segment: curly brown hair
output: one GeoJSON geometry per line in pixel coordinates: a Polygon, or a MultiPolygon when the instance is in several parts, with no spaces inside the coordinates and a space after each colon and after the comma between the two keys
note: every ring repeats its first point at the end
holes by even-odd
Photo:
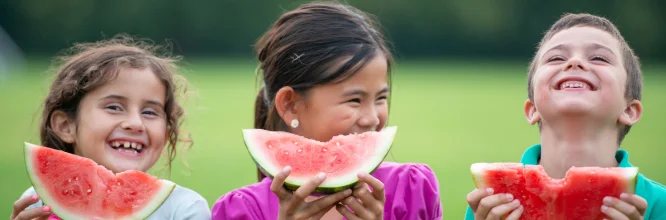
{"type": "Polygon", "coordinates": [[[170,170],[171,164],[177,155],[176,146],[179,141],[185,142],[187,148],[191,147],[192,141],[190,136],[182,138],[180,128],[184,111],[177,99],[176,95],[186,91],[187,80],[177,73],[178,69],[176,63],[181,57],[171,57],[167,50],[171,47],[156,45],[147,40],[139,40],[125,34],[121,34],[109,39],[91,43],[79,43],[64,51],[64,55],[55,57],[57,72],[43,104],[42,118],[40,126],[41,145],[74,154],[74,146],[61,140],[52,129],[50,122],[52,114],[56,111],[62,111],[73,119],[77,118],[79,105],[83,97],[88,93],[114,79],[117,75],[121,68],[127,67],[134,68],[150,68],[163,84],[166,90],[166,100],[164,108],[166,115],[166,120],[168,140],[168,160],[167,165],[170,170]]]}

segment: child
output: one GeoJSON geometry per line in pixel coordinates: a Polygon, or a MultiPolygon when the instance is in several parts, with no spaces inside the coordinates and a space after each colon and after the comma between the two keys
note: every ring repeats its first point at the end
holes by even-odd
{"type": "MultiPolygon", "coordinates": [[[[528,97],[524,107],[526,118],[530,124],[538,123],[541,135],[541,143],[528,148],[520,159],[523,164],[541,164],[551,178],[563,178],[568,169],[573,166],[622,167],[631,167],[627,151],[617,149],[632,125],[640,119],[642,111],[641,99],[642,75],[637,58],[616,27],[608,19],[588,14],[567,14],[560,18],[545,35],[532,62],[528,78],[528,97]]],[[[635,194],[623,194],[619,198],[607,197],[599,208],[610,219],[666,219],[666,187],[639,174],[635,194]]],[[[465,219],[497,219],[511,212],[507,219],[518,219],[524,210],[519,200],[514,200],[512,195],[500,194],[493,194],[492,189],[477,189],[468,194],[467,199],[469,205],[465,219]]]]}
{"type": "MultiPolygon", "coordinates": [[[[385,126],[388,116],[388,106],[391,54],[385,44],[381,34],[366,14],[352,7],[335,3],[308,3],[282,15],[258,42],[257,48],[264,84],[255,101],[255,116],[254,127],[274,131],[286,131],[320,141],[327,141],[336,135],[380,130],[385,126]]],[[[441,219],[442,213],[436,176],[426,164],[402,164],[385,162],[371,175],[359,173],[360,184],[356,188],[321,197],[311,196],[312,190],[326,179],[324,172],[292,193],[282,187],[291,169],[287,167],[272,180],[259,174],[259,182],[230,192],[218,199],[211,210],[213,219],[356,219],[441,219]]]]}
{"type": "MultiPolygon", "coordinates": [[[[115,173],[130,170],[139,170],[145,172],[155,164],[167,144],[169,154],[168,163],[169,167],[176,154],[176,145],[179,140],[179,125],[183,111],[176,99],[177,92],[176,81],[178,76],[172,59],[159,57],[152,53],[157,47],[136,43],[130,37],[119,37],[115,39],[95,43],[79,44],[72,48],[77,53],[70,57],[66,57],[64,65],[60,68],[45,100],[40,131],[42,145],[91,159],[115,173]]],[[[165,202],[147,219],[210,219],[210,212],[206,200],[196,192],[178,185],[165,202]]],[[[42,204],[32,186],[16,202],[10,219],[24,219],[43,218],[51,213],[50,207],[42,204]]]]}

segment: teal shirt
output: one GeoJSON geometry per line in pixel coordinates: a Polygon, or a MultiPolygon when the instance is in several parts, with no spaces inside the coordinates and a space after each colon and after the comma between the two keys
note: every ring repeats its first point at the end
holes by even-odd
{"type": "MultiPolygon", "coordinates": [[[[643,198],[649,203],[644,217],[645,220],[662,220],[666,219],[666,187],[663,185],[647,178],[639,173],[638,175],[636,188],[635,190],[635,194],[643,198]]],[[[521,163],[528,165],[537,165],[540,158],[541,150],[541,144],[536,144],[527,149],[524,153],[521,159],[521,163]]],[[[623,150],[618,150],[616,153],[616,159],[619,163],[619,167],[633,167],[629,162],[629,156],[627,151],[623,150]]],[[[468,220],[474,220],[474,214],[469,206],[467,208],[465,219],[468,220]]]]}

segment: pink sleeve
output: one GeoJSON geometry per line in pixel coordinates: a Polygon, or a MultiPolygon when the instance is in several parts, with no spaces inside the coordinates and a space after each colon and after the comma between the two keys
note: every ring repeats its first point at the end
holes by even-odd
{"type": "Polygon", "coordinates": [[[442,219],[442,209],[440,199],[438,181],[433,171],[426,164],[403,164],[396,167],[382,177],[385,183],[387,198],[385,206],[385,212],[387,219],[422,219],[427,220],[442,219]]]}
{"type": "Polygon", "coordinates": [[[260,213],[261,208],[257,202],[250,196],[246,195],[242,192],[233,191],[218,199],[215,203],[212,208],[211,212],[213,220],[242,219],[268,219],[263,217],[261,211],[260,213]]]}

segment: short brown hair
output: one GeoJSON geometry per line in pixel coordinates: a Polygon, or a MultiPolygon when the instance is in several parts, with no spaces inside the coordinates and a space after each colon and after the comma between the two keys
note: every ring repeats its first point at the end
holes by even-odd
{"type": "MultiPolygon", "coordinates": [[[[563,30],[578,26],[586,26],[600,29],[610,34],[620,42],[621,56],[627,76],[625,98],[632,100],[641,100],[642,92],[642,75],[639,60],[618,29],[612,22],[605,18],[598,16],[585,13],[576,14],[566,13],[556,22],[555,22],[545,34],[539,44],[536,52],[531,61],[528,74],[528,98],[533,101],[533,79],[536,69],[539,52],[542,46],[556,34],[563,30]]],[[[619,131],[618,144],[621,143],[625,136],[630,130],[631,126],[625,126],[619,131]]]]}
{"type": "MultiPolygon", "coordinates": [[[[185,91],[186,79],[176,73],[177,67],[175,63],[179,57],[157,56],[165,47],[154,45],[146,41],[136,40],[127,35],[121,34],[111,39],[92,43],[79,43],[64,51],[64,55],[56,58],[57,72],[43,104],[42,119],[40,129],[41,145],[70,153],[74,153],[74,145],[63,142],[53,131],[50,124],[52,112],[59,110],[65,112],[72,120],[77,118],[79,105],[84,96],[91,91],[114,79],[122,67],[141,68],[150,68],[165,86],[166,92],[166,100],[164,108],[168,135],[168,164],[169,168],[176,155],[176,145],[179,140],[180,127],[184,111],[176,97],[179,91],[185,91]],[[178,87],[178,82],[182,83],[183,87],[178,87]]],[[[191,139],[188,137],[180,140],[191,144],[191,139]]]]}

